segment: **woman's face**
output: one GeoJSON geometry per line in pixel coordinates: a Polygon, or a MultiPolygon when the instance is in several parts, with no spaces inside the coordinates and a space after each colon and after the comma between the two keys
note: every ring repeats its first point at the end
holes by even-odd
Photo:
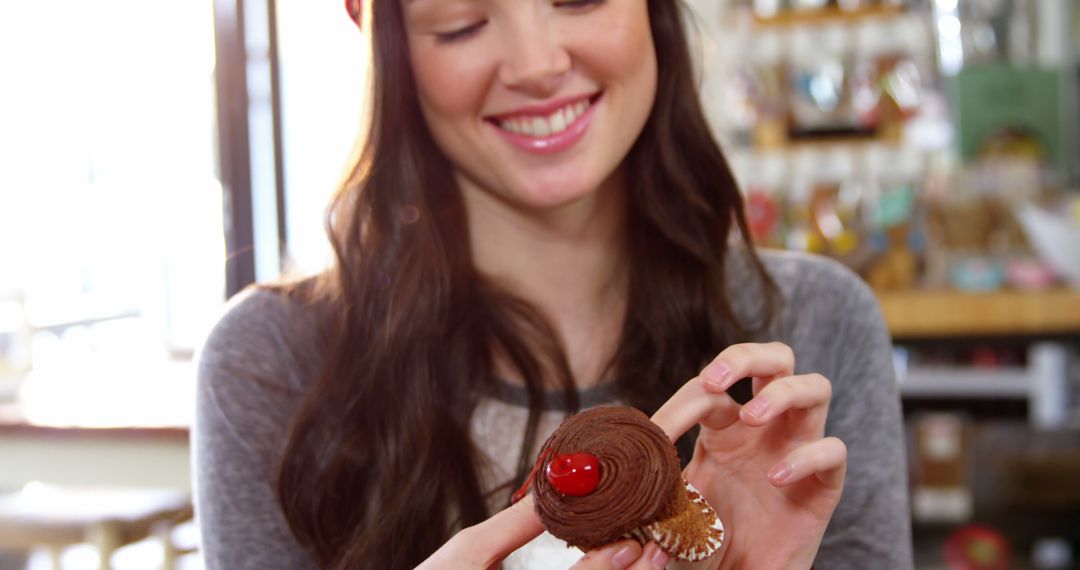
{"type": "Polygon", "coordinates": [[[657,66],[646,0],[398,0],[403,3],[412,67],[419,92],[420,106],[435,140],[455,165],[464,187],[473,185],[515,207],[546,208],[566,204],[593,192],[616,171],[645,124],[656,94],[657,66]]]}

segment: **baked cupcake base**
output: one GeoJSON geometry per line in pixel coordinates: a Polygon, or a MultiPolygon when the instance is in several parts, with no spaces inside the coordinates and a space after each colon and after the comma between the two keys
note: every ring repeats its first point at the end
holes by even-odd
{"type": "Polygon", "coordinates": [[[684,491],[679,498],[681,508],[671,517],[643,526],[631,532],[631,536],[643,544],[652,541],[656,543],[675,559],[688,562],[696,562],[710,558],[721,548],[725,536],[723,523],[715,511],[696,488],[683,478],[684,491]]]}

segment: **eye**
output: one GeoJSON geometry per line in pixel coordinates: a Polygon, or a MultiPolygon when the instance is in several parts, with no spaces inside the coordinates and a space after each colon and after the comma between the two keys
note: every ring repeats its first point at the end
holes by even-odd
{"type": "Polygon", "coordinates": [[[572,10],[582,10],[603,4],[606,0],[556,0],[553,5],[559,8],[566,8],[572,10]]]}
{"type": "Polygon", "coordinates": [[[448,44],[463,41],[476,35],[487,24],[487,20],[482,20],[460,29],[452,31],[439,33],[434,34],[437,42],[441,44],[448,44]]]}

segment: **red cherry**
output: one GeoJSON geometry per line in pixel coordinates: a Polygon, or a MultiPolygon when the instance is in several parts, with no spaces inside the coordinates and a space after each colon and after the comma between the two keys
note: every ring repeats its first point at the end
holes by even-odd
{"type": "Polygon", "coordinates": [[[600,474],[600,466],[599,459],[594,455],[583,452],[559,455],[547,464],[546,475],[549,482],[563,495],[579,497],[588,495],[594,492],[599,482],[600,474]]]}

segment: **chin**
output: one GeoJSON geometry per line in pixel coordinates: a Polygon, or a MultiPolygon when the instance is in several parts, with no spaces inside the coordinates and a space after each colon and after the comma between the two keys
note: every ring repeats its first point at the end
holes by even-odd
{"type": "Polygon", "coordinates": [[[546,184],[539,187],[528,187],[512,193],[521,206],[532,209],[551,210],[577,203],[594,195],[599,185],[546,184]]]}
{"type": "Polygon", "coordinates": [[[583,173],[568,175],[561,173],[555,176],[532,175],[527,177],[517,176],[514,184],[507,188],[509,194],[524,204],[542,208],[554,208],[575,203],[581,200],[595,195],[603,184],[604,178],[583,173]]]}

